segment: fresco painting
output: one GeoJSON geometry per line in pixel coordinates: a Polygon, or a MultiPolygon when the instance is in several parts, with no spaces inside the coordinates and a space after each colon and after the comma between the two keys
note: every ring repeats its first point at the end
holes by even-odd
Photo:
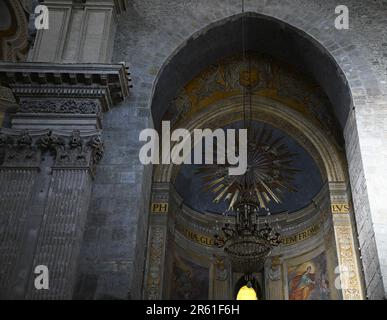
{"type": "Polygon", "coordinates": [[[330,293],[328,277],[327,275],[326,258],[324,253],[306,262],[295,266],[288,267],[288,280],[289,300],[330,300],[330,293]]]}
{"type": "Polygon", "coordinates": [[[205,268],[176,255],[175,258],[173,268],[173,278],[171,292],[171,299],[180,300],[205,300],[209,298],[209,270],[205,268]]]}

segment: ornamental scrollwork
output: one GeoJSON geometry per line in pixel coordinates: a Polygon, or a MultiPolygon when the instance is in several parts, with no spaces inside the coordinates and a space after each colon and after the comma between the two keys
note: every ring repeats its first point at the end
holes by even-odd
{"type": "Polygon", "coordinates": [[[165,240],[165,231],[163,226],[155,225],[152,229],[151,239],[149,253],[149,262],[147,280],[147,285],[145,295],[145,299],[150,300],[156,300],[161,298],[161,271],[162,267],[161,265],[163,250],[163,244],[165,240]]]}
{"type": "Polygon", "coordinates": [[[70,100],[66,99],[58,100],[35,100],[27,99],[21,101],[19,107],[18,112],[23,113],[52,113],[75,114],[93,114],[100,115],[100,108],[99,103],[92,100],[70,100]]]}

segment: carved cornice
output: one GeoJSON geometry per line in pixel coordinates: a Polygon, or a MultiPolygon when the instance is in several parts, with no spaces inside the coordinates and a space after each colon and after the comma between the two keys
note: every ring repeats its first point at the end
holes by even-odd
{"type": "Polygon", "coordinates": [[[94,177],[96,166],[103,156],[104,148],[100,132],[96,131],[86,133],[75,130],[68,132],[63,131],[37,130],[33,131],[23,130],[0,129],[0,149],[4,154],[3,163],[0,168],[35,167],[39,167],[41,159],[41,155],[47,153],[54,157],[54,162],[53,169],[88,169],[94,177]]]}
{"type": "Polygon", "coordinates": [[[54,98],[95,98],[100,100],[103,111],[107,111],[115,104],[119,103],[129,95],[129,91],[131,79],[129,77],[128,68],[123,64],[64,64],[42,63],[14,63],[0,62],[0,83],[10,88],[17,99],[29,97],[54,98]]]}

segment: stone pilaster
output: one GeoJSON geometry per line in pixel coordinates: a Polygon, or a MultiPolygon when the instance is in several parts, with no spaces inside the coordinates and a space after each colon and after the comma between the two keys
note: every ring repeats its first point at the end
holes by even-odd
{"type": "Polygon", "coordinates": [[[117,17],[122,11],[126,10],[127,4],[127,0],[76,1],[68,0],[47,0],[42,4],[46,5],[49,11],[49,19],[51,22],[48,30],[38,30],[36,37],[35,45],[31,57],[31,61],[48,62],[76,62],[99,63],[107,63],[111,61],[114,37],[117,23],[117,17]]]}
{"type": "Polygon", "coordinates": [[[10,289],[13,284],[13,279],[14,269],[20,255],[23,245],[23,239],[30,208],[30,202],[33,196],[35,182],[38,177],[41,154],[40,150],[34,147],[32,142],[32,138],[27,132],[8,134],[0,132],[0,149],[3,153],[0,170],[0,237],[1,241],[0,250],[0,299],[6,299],[10,294],[10,289]]]}
{"type": "Polygon", "coordinates": [[[0,234],[4,240],[0,245],[0,289],[4,294],[3,298],[34,299],[72,299],[80,249],[88,210],[93,178],[96,172],[96,167],[103,154],[101,122],[103,112],[108,110],[116,103],[123,100],[128,94],[128,81],[125,67],[121,65],[63,65],[27,63],[23,64],[1,63],[0,82],[8,86],[17,99],[18,105],[16,112],[12,116],[11,129],[2,129],[0,137],[0,148],[2,152],[0,171],[0,217],[1,223],[0,234]],[[49,290],[37,290],[34,285],[35,276],[34,270],[37,265],[47,266],[49,271],[49,290]]]}
{"type": "Polygon", "coordinates": [[[52,171],[52,176],[36,248],[33,265],[46,265],[50,271],[51,275],[50,279],[51,285],[49,290],[36,290],[33,285],[33,280],[29,281],[28,299],[43,299],[47,298],[54,299],[71,299],[74,286],[78,256],[90,197],[92,178],[94,174],[96,165],[103,153],[103,145],[99,133],[85,135],[81,136],[79,131],[74,131],[70,137],[63,138],[48,134],[40,139],[41,147],[56,155],[52,171]]]}
{"type": "Polygon", "coordinates": [[[353,207],[349,198],[346,184],[342,182],[331,182],[329,185],[331,197],[331,203],[333,226],[335,237],[338,262],[338,269],[336,270],[340,277],[342,296],[344,300],[364,300],[364,290],[362,280],[360,265],[358,258],[358,252],[355,237],[355,231],[353,227],[353,207]]]}
{"type": "Polygon", "coordinates": [[[148,235],[147,258],[145,272],[145,280],[143,298],[149,300],[158,300],[163,298],[163,289],[165,266],[167,243],[168,245],[168,223],[169,201],[169,191],[168,184],[160,183],[153,186],[152,196],[150,210],[149,226],[148,235]]]}
{"type": "Polygon", "coordinates": [[[230,299],[231,295],[230,294],[229,286],[231,274],[231,268],[229,263],[227,257],[220,255],[214,255],[212,263],[210,267],[210,298],[216,300],[225,300],[230,299]]]}
{"type": "Polygon", "coordinates": [[[283,271],[282,263],[283,265],[283,260],[281,256],[274,256],[269,260],[268,260],[265,266],[265,270],[266,300],[284,300],[284,292],[283,286],[284,278],[283,271]]]}

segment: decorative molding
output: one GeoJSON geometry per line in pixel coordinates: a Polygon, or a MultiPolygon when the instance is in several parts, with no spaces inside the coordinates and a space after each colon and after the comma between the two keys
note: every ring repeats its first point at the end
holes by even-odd
{"type": "Polygon", "coordinates": [[[24,113],[50,113],[83,114],[94,114],[99,115],[101,111],[99,103],[95,101],[88,99],[81,100],[69,99],[59,99],[31,100],[33,99],[27,100],[24,97],[20,102],[20,106],[17,112],[24,113]]]}
{"type": "Polygon", "coordinates": [[[166,235],[165,226],[159,225],[152,225],[150,228],[150,233],[151,237],[149,247],[149,253],[147,273],[146,284],[145,299],[150,300],[157,300],[161,299],[161,282],[162,274],[163,251],[166,235]]]}
{"type": "Polygon", "coordinates": [[[362,290],[360,280],[359,269],[355,251],[353,235],[351,227],[348,222],[348,225],[335,225],[334,227],[336,238],[336,243],[339,263],[340,269],[340,277],[342,288],[343,298],[346,300],[362,300],[363,298],[362,290]]]}
{"type": "Polygon", "coordinates": [[[9,87],[17,99],[38,97],[51,99],[54,98],[65,98],[69,99],[82,98],[92,98],[100,100],[102,111],[107,111],[111,109],[113,105],[119,103],[129,95],[130,80],[128,69],[124,64],[65,64],[43,63],[22,63],[0,62],[0,83],[9,87]]]}

